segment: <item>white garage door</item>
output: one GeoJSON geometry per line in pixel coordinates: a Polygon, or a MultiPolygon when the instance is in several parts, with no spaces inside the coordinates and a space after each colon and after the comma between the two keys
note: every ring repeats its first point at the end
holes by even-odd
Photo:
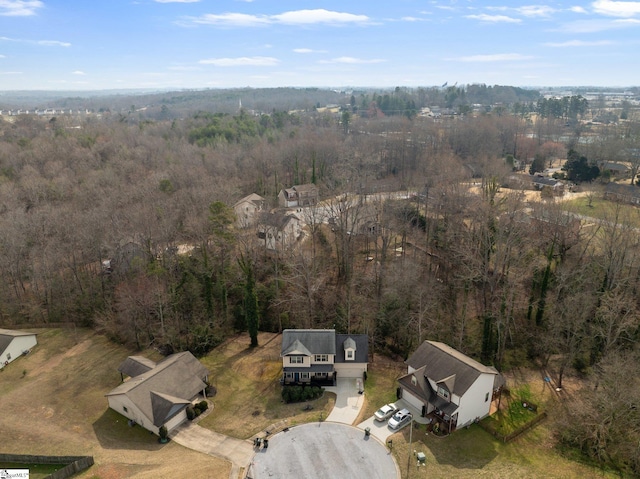
{"type": "Polygon", "coordinates": [[[422,411],[422,408],[424,404],[422,401],[405,389],[403,389],[402,394],[402,399],[403,399],[408,403],[415,408],[420,412],[422,411]]]}

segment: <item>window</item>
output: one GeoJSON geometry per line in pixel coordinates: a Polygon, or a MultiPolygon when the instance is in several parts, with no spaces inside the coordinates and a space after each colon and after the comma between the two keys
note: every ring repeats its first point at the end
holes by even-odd
{"type": "Polygon", "coordinates": [[[304,360],[303,356],[290,356],[290,364],[303,364],[304,360]]]}
{"type": "Polygon", "coordinates": [[[9,353],[7,353],[6,358],[7,356],[7,360],[11,360],[11,354],[9,353]]]}
{"type": "Polygon", "coordinates": [[[486,403],[489,399],[489,393],[487,392],[485,396],[485,401],[486,403]]]}
{"type": "Polygon", "coordinates": [[[326,354],[316,354],[314,357],[314,362],[328,362],[328,355],[326,354]]]}
{"type": "Polygon", "coordinates": [[[301,380],[309,380],[309,374],[311,374],[307,372],[305,373],[300,373],[300,376],[301,380]]]}
{"type": "Polygon", "coordinates": [[[346,353],[346,359],[351,360],[355,359],[354,358],[354,351],[352,350],[347,350],[346,353]]]}
{"type": "Polygon", "coordinates": [[[126,406],[123,406],[123,410],[126,414],[128,411],[128,410],[126,406]]]}
{"type": "Polygon", "coordinates": [[[449,391],[444,388],[440,386],[438,386],[437,394],[445,399],[449,400],[449,391]]]}

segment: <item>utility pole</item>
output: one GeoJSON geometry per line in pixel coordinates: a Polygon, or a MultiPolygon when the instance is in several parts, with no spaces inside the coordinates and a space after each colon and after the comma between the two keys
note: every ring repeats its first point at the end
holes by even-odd
{"type": "Polygon", "coordinates": [[[409,479],[410,472],[411,468],[411,460],[412,452],[411,448],[412,440],[413,420],[413,416],[409,424],[410,428],[410,436],[409,445],[408,460],[407,475],[407,479],[409,479]]]}

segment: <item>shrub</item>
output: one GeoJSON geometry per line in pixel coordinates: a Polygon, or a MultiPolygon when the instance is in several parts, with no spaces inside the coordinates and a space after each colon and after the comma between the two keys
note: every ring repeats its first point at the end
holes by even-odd
{"type": "Polygon", "coordinates": [[[197,406],[203,412],[207,410],[208,409],[208,405],[207,401],[203,400],[204,401],[200,401],[197,406]]]}
{"type": "Polygon", "coordinates": [[[168,435],[168,431],[166,426],[164,425],[159,428],[159,437],[164,440],[167,439],[168,435]]]}
{"type": "Polygon", "coordinates": [[[195,419],[197,416],[193,407],[191,406],[187,406],[186,410],[186,414],[188,419],[191,420],[195,419]]]}
{"type": "Polygon", "coordinates": [[[323,394],[324,389],[316,386],[305,386],[307,387],[299,386],[284,386],[281,395],[283,400],[287,403],[291,403],[305,401],[315,399],[319,397],[323,394]]]}

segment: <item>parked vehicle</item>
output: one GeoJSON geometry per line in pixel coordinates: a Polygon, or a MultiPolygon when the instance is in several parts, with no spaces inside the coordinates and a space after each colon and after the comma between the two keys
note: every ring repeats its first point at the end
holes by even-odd
{"type": "Polygon", "coordinates": [[[402,409],[394,414],[388,422],[388,427],[393,430],[397,430],[400,429],[409,423],[412,419],[412,415],[408,409],[402,409]]]}
{"type": "Polygon", "coordinates": [[[399,410],[392,404],[388,404],[383,406],[378,410],[374,414],[374,419],[377,421],[384,421],[390,418],[394,414],[399,410]]]}

